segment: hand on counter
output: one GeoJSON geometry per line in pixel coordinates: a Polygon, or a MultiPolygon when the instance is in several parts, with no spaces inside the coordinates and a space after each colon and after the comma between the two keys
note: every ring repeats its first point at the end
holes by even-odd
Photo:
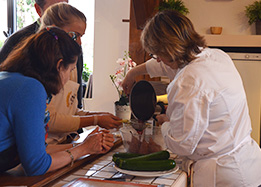
{"type": "Polygon", "coordinates": [[[102,147],[103,147],[102,153],[106,153],[107,152],[111,149],[114,144],[114,135],[109,133],[111,131],[106,130],[106,133],[103,133],[102,147]]]}
{"type": "Polygon", "coordinates": [[[89,154],[99,154],[108,152],[114,144],[113,143],[114,141],[113,134],[109,134],[109,131],[107,130],[99,130],[98,126],[97,128],[87,136],[83,143],[84,144],[86,145],[86,150],[88,153],[89,154]]]}

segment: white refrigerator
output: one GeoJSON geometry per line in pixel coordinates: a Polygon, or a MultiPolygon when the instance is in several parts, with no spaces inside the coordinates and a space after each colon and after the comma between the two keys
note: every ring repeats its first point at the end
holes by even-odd
{"type": "Polygon", "coordinates": [[[252,130],[253,128],[251,135],[254,140],[260,145],[260,137],[261,115],[261,53],[228,53],[229,55],[232,59],[242,78],[247,98],[249,108],[250,118],[251,116],[252,130]]]}

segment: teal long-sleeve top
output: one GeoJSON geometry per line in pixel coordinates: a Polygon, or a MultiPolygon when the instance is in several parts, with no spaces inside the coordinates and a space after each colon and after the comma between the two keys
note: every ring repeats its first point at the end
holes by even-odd
{"type": "Polygon", "coordinates": [[[17,149],[17,153],[21,163],[25,171],[28,176],[41,175],[46,173],[50,166],[52,161],[51,156],[46,153],[45,135],[46,133],[44,119],[45,121],[46,104],[47,94],[43,85],[38,80],[21,75],[23,74],[18,73],[0,72],[0,144],[0,153],[5,150],[15,145],[17,149]]]}

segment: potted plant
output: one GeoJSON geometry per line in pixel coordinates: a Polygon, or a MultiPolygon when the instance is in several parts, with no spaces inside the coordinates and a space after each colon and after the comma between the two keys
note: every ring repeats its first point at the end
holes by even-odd
{"type": "Polygon", "coordinates": [[[115,103],[115,115],[121,118],[122,119],[130,119],[131,115],[131,112],[129,104],[129,100],[127,95],[124,91],[121,85],[121,84],[124,79],[126,75],[129,70],[136,66],[136,63],[130,58],[129,53],[130,52],[125,51],[124,53],[124,57],[117,60],[118,68],[117,66],[116,72],[114,75],[110,75],[111,80],[117,91],[119,98],[115,103]]]}
{"type": "Polygon", "coordinates": [[[261,0],[257,1],[255,1],[255,2],[245,7],[245,11],[246,15],[248,18],[249,19],[248,22],[250,25],[254,23],[256,24],[256,34],[261,35],[261,0]]]}
{"type": "Polygon", "coordinates": [[[83,67],[82,78],[85,83],[87,83],[92,72],[91,69],[90,71],[86,64],[85,63],[83,67]]]}
{"type": "Polygon", "coordinates": [[[185,6],[183,1],[181,0],[162,0],[164,1],[160,2],[158,9],[160,11],[168,9],[173,10],[175,10],[183,14],[183,15],[187,15],[189,12],[188,8],[185,7],[187,6],[185,6]]]}

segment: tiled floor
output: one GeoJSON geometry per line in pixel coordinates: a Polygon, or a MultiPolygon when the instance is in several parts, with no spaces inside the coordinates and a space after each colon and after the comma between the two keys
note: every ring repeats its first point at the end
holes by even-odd
{"type": "MultiPolygon", "coordinates": [[[[107,154],[93,162],[83,167],[75,172],[71,175],[63,179],[54,185],[54,187],[60,187],[69,182],[77,178],[81,178],[84,177],[94,179],[99,179],[103,180],[106,178],[114,178],[119,177],[123,175],[114,168],[114,164],[112,161],[112,155],[116,152],[125,152],[123,146],[122,146],[117,149],[107,154]]],[[[137,177],[130,175],[125,175],[124,173],[124,181],[129,182],[143,184],[151,184],[155,185],[164,184],[165,186],[166,187],[175,186],[175,182],[178,178],[179,177],[185,177],[183,181],[186,181],[186,176],[180,169],[178,172],[171,174],[158,177],[137,177]],[[183,175],[182,176],[179,174],[183,173],[183,175]]]]}

